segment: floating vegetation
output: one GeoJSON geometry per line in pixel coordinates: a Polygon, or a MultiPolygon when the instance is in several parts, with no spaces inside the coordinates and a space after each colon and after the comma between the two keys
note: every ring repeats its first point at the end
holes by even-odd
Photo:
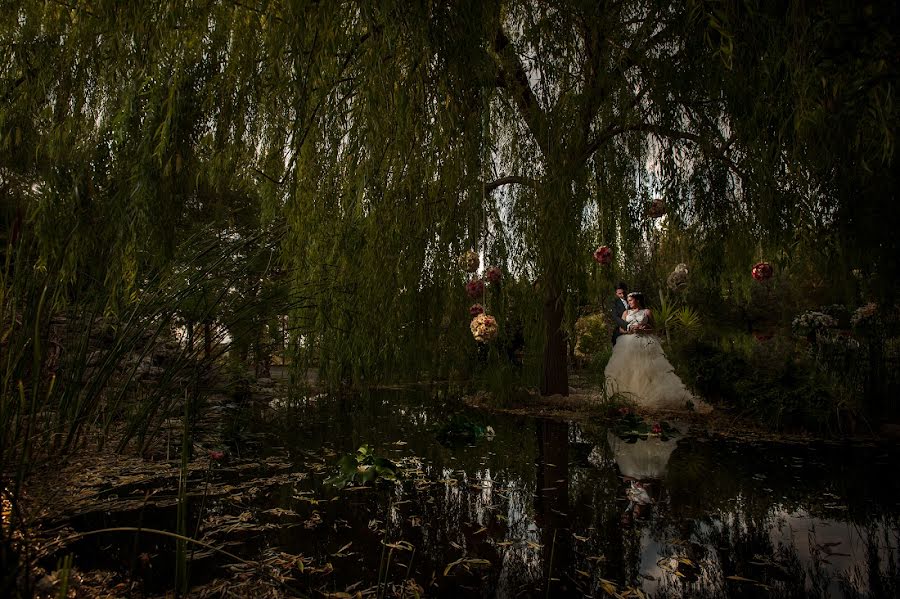
{"type": "Polygon", "coordinates": [[[439,426],[435,432],[436,437],[441,444],[446,445],[450,445],[454,443],[465,443],[474,441],[483,438],[492,439],[495,433],[493,428],[462,414],[454,414],[450,419],[439,426]]]}
{"type": "Polygon", "coordinates": [[[327,479],[324,483],[340,488],[350,485],[360,485],[381,480],[396,481],[398,468],[396,464],[387,458],[375,456],[368,445],[361,445],[355,454],[346,454],[339,459],[337,465],[340,471],[337,475],[327,479]]]}

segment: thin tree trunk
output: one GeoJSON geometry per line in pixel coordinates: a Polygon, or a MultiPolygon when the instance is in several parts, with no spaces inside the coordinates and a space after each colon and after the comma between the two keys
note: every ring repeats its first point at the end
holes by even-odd
{"type": "Polygon", "coordinates": [[[567,366],[566,340],[562,325],[564,314],[563,304],[559,293],[550,291],[544,304],[543,317],[545,328],[545,338],[540,389],[541,395],[546,396],[558,394],[568,396],[569,392],[567,366]]]}
{"type": "Polygon", "coordinates": [[[207,359],[211,356],[212,346],[211,324],[208,320],[204,322],[204,346],[205,358],[207,359]]]}

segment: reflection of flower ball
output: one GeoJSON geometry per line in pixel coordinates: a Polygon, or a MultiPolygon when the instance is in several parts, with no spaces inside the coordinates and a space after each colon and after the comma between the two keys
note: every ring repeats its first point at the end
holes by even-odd
{"type": "Polygon", "coordinates": [[[679,291],[685,288],[688,283],[688,269],[686,265],[680,262],[675,268],[673,272],[667,277],[667,286],[674,291],[679,291]]]}
{"type": "Polygon", "coordinates": [[[751,274],[753,278],[758,281],[764,281],[769,279],[774,275],[774,270],[771,264],[767,262],[759,262],[752,267],[751,274]]]}
{"type": "Polygon", "coordinates": [[[660,424],[658,423],[654,423],[651,430],[652,433],[657,435],[662,433],[662,428],[660,424]]]}
{"type": "Polygon", "coordinates": [[[597,248],[593,254],[593,259],[598,263],[602,265],[607,265],[611,263],[612,259],[612,251],[609,247],[604,245],[597,248]]]}
{"type": "Polygon", "coordinates": [[[470,316],[474,317],[484,313],[484,309],[482,305],[478,303],[475,303],[470,306],[469,310],[470,316]]]}
{"type": "Polygon", "coordinates": [[[466,283],[466,293],[472,298],[476,298],[483,294],[485,286],[483,281],[480,279],[473,279],[466,283]]]}
{"type": "Polygon", "coordinates": [[[648,218],[656,219],[661,217],[666,214],[666,204],[662,198],[655,198],[652,202],[648,208],[646,214],[648,218]]]}
{"type": "Polygon", "coordinates": [[[477,271],[480,264],[480,260],[478,255],[474,250],[469,250],[461,255],[458,260],[459,265],[464,271],[472,273],[477,271]]]}
{"type": "Polygon", "coordinates": [[[497,337],[499,330],[497,322],[495,318],[486,314],[480,314],[471,320],[470,329],[476,341],[484,343],[492,341],[497,337]]]}
{"type": "Polygon", "coordinates": [[[485,274],[487,281],[491,283],[495,283],[499,282],[502,276],[502,272],[500,268],[495,266],[491,266],[493,267],[488,268],[485,274]]]}

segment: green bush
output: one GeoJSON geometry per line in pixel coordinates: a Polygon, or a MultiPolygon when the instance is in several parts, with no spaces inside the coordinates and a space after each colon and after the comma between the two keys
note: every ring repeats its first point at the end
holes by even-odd
{"type": "Polygon", "coordinates": [[[703,397],[732,407],[740,413],[768,427],[779,430],[800,428],[820,432],[834,432],[842,427],[846,420],[854,421],[857,409],[841,379],[832,373],[822,371],[815,363],[803,354],[798,354],[796,346],[788,337],[776,337],[752,343],[749,347],[741,343],[721,345],[702,339],[678,346],[678,362],[686,383],[703,397]]]}

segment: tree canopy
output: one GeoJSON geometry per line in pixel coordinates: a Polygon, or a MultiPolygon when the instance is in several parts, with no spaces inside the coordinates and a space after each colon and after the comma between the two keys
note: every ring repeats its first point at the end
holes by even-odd
{"type": "Polygon", "coordinates": [[[747,276],[754,261],[767,257],[785,269],[798,260],[811,261],[820,272],[863,270],[886,295],[896,292],[898,212],[889,208],[894,198],[894,160],[897,8],[890,3],[791,5],[750,1],[669,3],[656,0],[459,2],[98,2],[57,3],[28,0],[0,8],[0,172],[9,242],[24,228],[35,242],[34,265],[74,292],[101,286],[113,309],[142,292],[148,273],[173,263],[179,244],[206,227],[231,238],[261,233],[280,242],[276,259],[250,270],[249,287],[276,271],[287,287],[316,299],[291,307],[297,350],[310,352],[332,379],[372,379],[410,371],[444,372],[466,358],[467,302],[456,257],[471,247],[518,282],[490,300],[499,305],[542,310],[543,393],[567,393],[564,320],[575,293],[599,294],[620,274],[632,274],[654,260],[686,262],[713,287],[747,276]],[[665,197],[668,255],[655,254],[647,238],[660,235],[658,224],[643,217],[653,197],[665,197]],[[599,276],[589,256],[599,242],[612,246],[618,258],[599,276]]]}

